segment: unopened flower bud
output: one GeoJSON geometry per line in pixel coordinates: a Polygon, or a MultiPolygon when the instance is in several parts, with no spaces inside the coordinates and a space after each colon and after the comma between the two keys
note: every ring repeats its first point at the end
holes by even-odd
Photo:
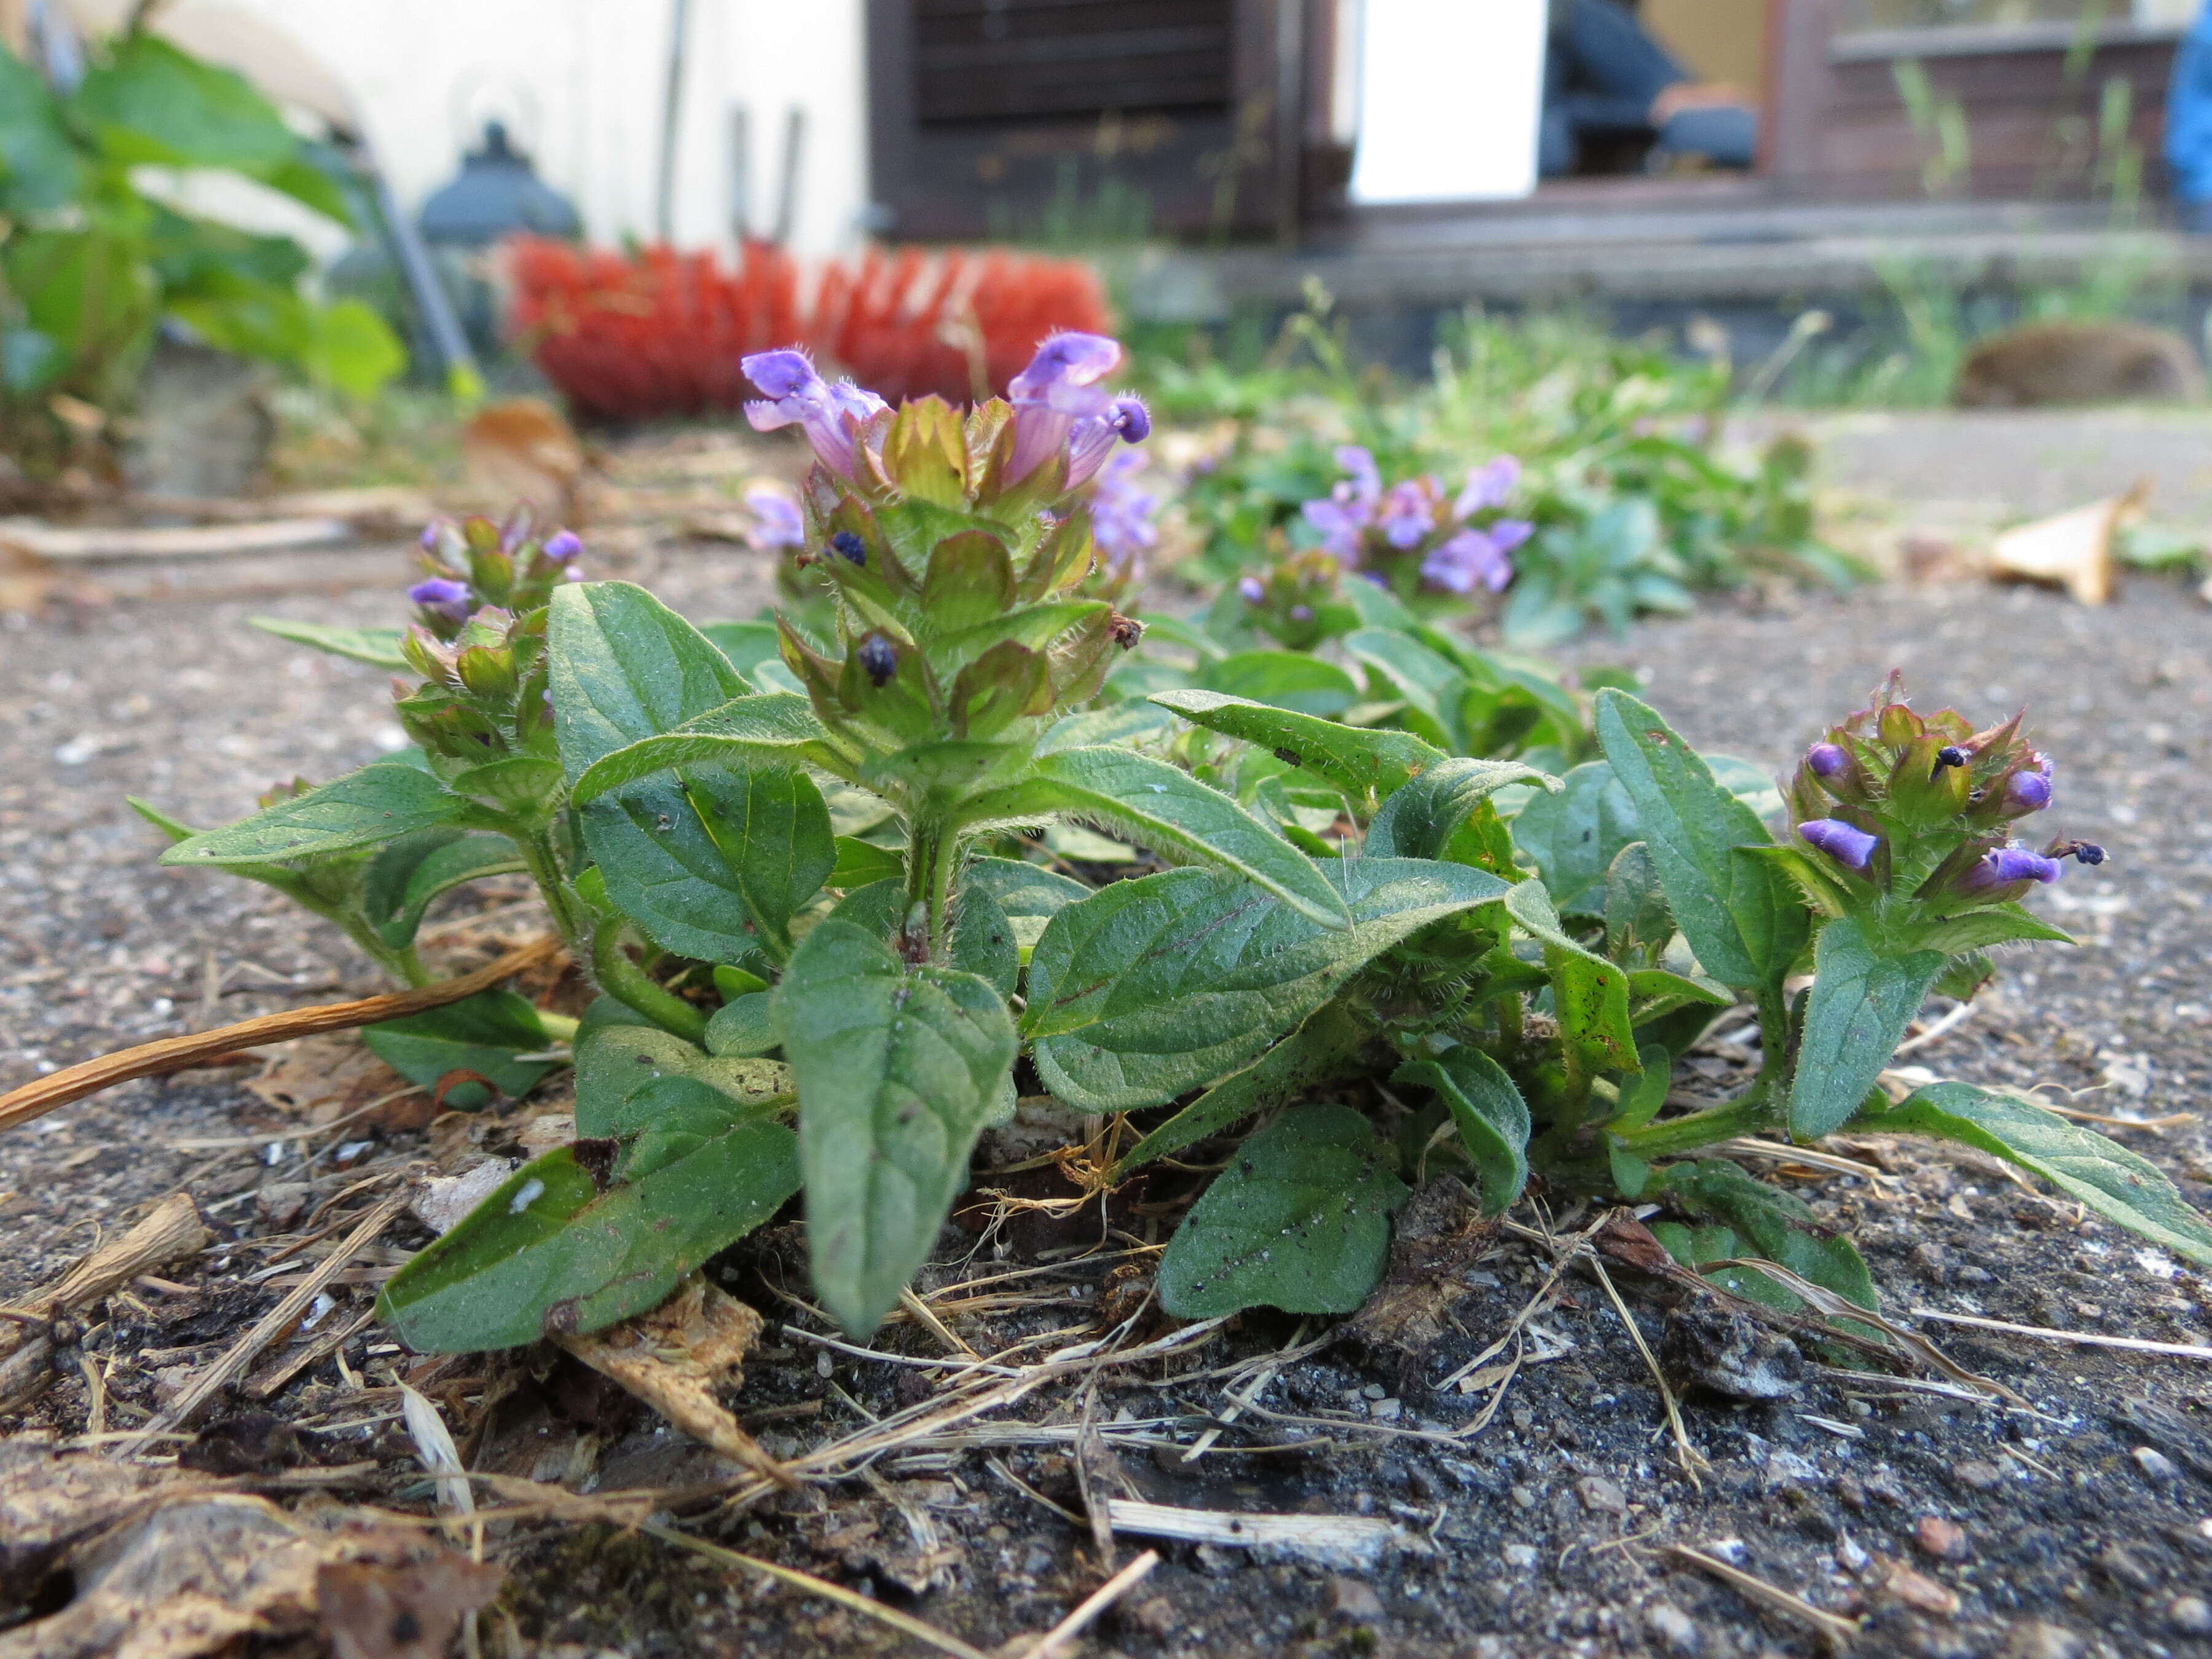
{"type": "Polygon", "coordinates": [[[1865,871],[1879,842],[1879,837],[1838,819],[1815,819],[1798,824],[1797,832],[1803,840],[1846,867],[1856,871],[1865,871]]]}
{"type": "Polygon", "coordinates": [[[1949,768],[1966,766],[1970,757],[1964,750],[1954,744],[1946,744],[1937,750],[1934,758],[1934,771],[1940,772],[1949,768]]]}
{"type": "Polygon", "coordinates": [[[871,633],[861,641],[857,649],[857,660],[874,686],[881,688],[890,681],[897,670],[897,654],[890,640],[880,633],[871,633]]]}
{"type": "Polygon", "coordinates": [[[1146,629],[1143,623],[1115,611],[1110,618],[1111,636],[1115,645],[1124,651],[1133,649],[1140,641],[1146,629]]]}
{"type": "Polygon", "coordinates": [[[544,543],[542,550],[544,556],[551,562],[564,564],[582,554],[585,545],[574,532],[565,529],[557,532],[544,543]]]}
{"type": "Polygon", "coordinates": [[[1823,779],[1832,779],[1845,771],[1850,764],[1849,754],[1841,745],[1832,743],[1822,742],[1813,744],[1807,752],[1806,762],[1814,774],[1823,779]]]}
{"type": "Polygon", "coordinates": [[[831,549],[855,567],[865,568],[867,562],[867,549],[862,538],[850,530],[840,530],[829,538],[831,549]]]}
{"type": "Polygon", "coordinates": [[[1256,605],[1263,601],[1265,595],[1264,586],[1258,578],[1248,574],[1239,579],[1237,590],[1246,603],[1256,605]]]}
{"type": "Polygon", "coordinates": [[[2052,793],[2051,781],[2040,772],[2023,771],[2014,775],[2007,785],[2008,804],[2024,811],[2039,811],[2049,805],[2052,793]]]}

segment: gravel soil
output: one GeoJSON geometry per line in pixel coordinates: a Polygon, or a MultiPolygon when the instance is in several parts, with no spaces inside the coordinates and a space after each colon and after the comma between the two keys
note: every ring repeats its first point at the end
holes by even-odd
{"type": "MultiPolygon", "coordinates": [[[[1598,1281],[1576,1268],[1526,1328],[1517,1372],[1434,1387],[1496,1342],[1551,1272],[1540,1237],[1510,1232],[1463,1238],[1418,1277],[1457,1298],[1425,1348],[1347,1334],[1249,1390],[1251,1361],[1322,1334],[1276,1316],[1249,1316],[1187,1355],[1096,1374],[836,1480],[732,1510],[687,1510],[697,1533],[860,1590],[984,1649],[1053,1626],[1105,1576],[1084,1510],[1086,1492],[1199,1508],[1360,1516],[1398,1523],[1401,1546],[1367,1566],[1182,1543],[1084,1639],[1092,1652],[1128,1655],[1769,1656],[1824,1652],[1815,1630],[1665,1553],[1687,1544],[1861,1626],[1855,1651],[1960,1659],[2212,1655],[2212,1364],[1926,1325],[1954,1358],[2030,1401],[2016,1408],[1814,1366],[1788,1397],[1752,1404],[1691,1392],[1682,1420],[1706,1468],[1685,1478],[1651,1374],[1598,1281]]],[[[1652,699],[1694,741],[1778,767],[1897,665],[1926,708],[1953,702],[1979,719],[2026,702],[2061,780],[2058,823],[2112,850],[2041,900],[2082,942],[2014,962],[1963,1023],[1908,1057],[1942,1076],[2027,1085],[2112,1116],[2179,1121],[2118,1133],[2206,1205],[2212,1161],[2201,1115],[2212,1060],[2212,615],[2175,587],[2142,581],[2101,612],[2033,592],[1891,589],[1709,612],[1579,647],[1579,659],[1635,664],[1652,699]]],[[[252,611],[369,624],[391,614],[387,588],[286,595],[301,582],[396,580],[390,550],[178,574],[200,593],[94,606],[0,630],[0,1088],[113,1048],[371,988],[369,967],[340,938],[256,886],[154,867],[157,838],[122,805],[131,792],[198,823],[228,820],[278,778],[332,776],[397,742],[374,671],[307,653],[243,627],[252,611]]],[[[513,1119],[404,1122],[266,1150],[301,1123],[243,1088],[252,1068],[129,1084],[0,1137],[0,1298],[20,1297],[171,1190],[194,1194],[220,1241],[189,1272],[112,1298],[82,1337],[109,1425],[131,1426],[279,1297],[264,1261],[319,1231],[361,1181],[507,1142],[513,1119]]],[[[2212,1291],[2197,1273],[1972,1154],[1854,1143],[1867,1175],[1784,1164],[1780,1177],[1863,1245],[1892,1312],[1923,1308],[2164,1342],[2212,1343],[2212,1291]]],[[[403,1376],[441,1401],[475,1466],[596,1492],[712,1480],[715,1460],[544,1356],[421,1363],[368,1327],[264,1402],[303,1428],[310,1462],[380,1462],[367,1501],[422,1510],[428,1495],[390,1402],[403,1376]]],[[[922,1650],[860,1613],[602,1524],[562,1522],[495,1534],[512,1577],[484,1639],[493,1652],[808,1655],[922,1650]]],[[[949,1238],[924,1291],[1030,1268],[986,1297],[944,1297],[952,1334],[986,1353],[1025,1338],[1077,1341],[1126,1291],[1115,1271],[1183,1186],[1167,1176],[1107,1216],[1018,1212],[949,1238]]],[[[810,1344],[789,1229],[764,1233],[719,1271],[772,1322],[732,1405],[772,1449],[788,1455],[927,1396],[923,1373],[810,1344]]],[[[649,580],[695,617],[750,615],[763,591],[748,556],[697,544],[673,551],[649,580]]],[[[74,1366],[0,1435],[82,1434],[94,1402],[74,1366]]],[[[1699,1334],[1656,1285],[1614,1271],[1646,1342],[1674,1354],[1699,1334]]],[[[326,1317],[357,1318],[384,1272],[428,1234],[398,1224],[326,1317]]],[[[884,1352],[940,1357],[938,1339],[907,1322],[875,1339],[884,1352]]],[[[446,959],[473,963],[501,933],[491,914],[446,959]]],[[[995,1184],[1041,1197],[1067,1193],[1048,1170],[995,1184]]],[[[1719,1042],[1692,1061],[1718,1079],[1741,1057],[1719,1042]]],[[[506,902],[477,895],[443,915],[444,925],[506,902]]],[[[1521,1212],[1535,1233],[1588,1220],[1521,1212]]]]}

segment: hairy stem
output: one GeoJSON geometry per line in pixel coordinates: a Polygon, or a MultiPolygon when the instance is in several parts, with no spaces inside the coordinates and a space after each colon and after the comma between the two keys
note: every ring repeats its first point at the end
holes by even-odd
{"type": "Polygon", "coordinates": [[[908,859],[908,894],[909,912],[916,903],[923,907],[930,960],[942,964],[950,958],[951,892],[958,860],[958,832],[948,819],[916,819],[910,824],[908,859]]]}
{"type": "Polygon", "coordinates": [[[509,836],[523,856],[526,869],[536,884],[574,960],[596,960],[596,947],[588,951],[585,945],[592,939],[592,930],[583,908],[566,878],[549,831],[540,830],[531,833],[509,836]]]}
{"type": "Polygon", "coordinates": [[[692,1042],[703,1042],[708,1018],[698,1009],[656,983],[628,954],[621,944],[621,924],[609,921],[594,931],[591,957],[594,975],[601,989],[657,1025],[692,1042]]]}
{"type": "Polygon", "coordinates": [[[1622,1133],[1619,1138],[1625,1149],[1646,1160],[1689,1151],[1758,1130],[1766,1124],[1765,1077],[1741,1095],[1720,1105],[1622,1133]]]}
{"type": "Polygon", "coordinates": [[[1778,985],[1761,989],[1756,1000],[1761,1043],[1761,1072],[1759,1079],[1744,1097],[1757,1094],[1771,1122],[1770,1127],[1780,1127],[1786,1120],[1791,1091],[1790,1082],[1794,1058],[1790,1052],[1790,1023],[1787,1000],[1778,985]]]}

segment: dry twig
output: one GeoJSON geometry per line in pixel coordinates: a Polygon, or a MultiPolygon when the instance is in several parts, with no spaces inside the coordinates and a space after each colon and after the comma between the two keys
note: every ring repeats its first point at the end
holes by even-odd
{"type": "Polygon", "coordinates": [[[561,947],[558,940],[550,937],[509,952],[474,973],[414,990],[261,1016],[215,1030],[159,1040],[61,1069],[0,1097],[0,1132],[11,1128],[70,1102],[128,1080],[180,1070],[216,1054],[262,1047],[301,1036],[358,1027],[423,1012],[462,1000],[544,960],[561,947]]]}
{"type": "Polygon", "coordinates": [[[2198,1359],[2212,1360],[2212,1346],[2163,1342],[2146,1339],[2075,1332],[2024,1325],[1986,1317],[1949,1313],[1917,1306],[1909,1310],[1912,1317],[2028,1337],[2043,1340],[2198,1359]]]}
{"type": "Polygon", "coordinates": [[[1798,1595],[1783,1589],[1704,1552],[1683,1544],[1670,1544],[1663,1547],[1669,1557],[1694,1566],[1731,1585],[1754,1602],[1813,1630],[1832,1651],[1848,1646],[1859,1632],[1859,1622],[1819,1609],[1798,1595]]]}

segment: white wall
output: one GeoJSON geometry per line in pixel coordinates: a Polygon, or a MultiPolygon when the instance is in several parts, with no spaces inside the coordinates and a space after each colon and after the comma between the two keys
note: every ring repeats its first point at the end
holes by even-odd
{"type": "MultiPolygon", "coordinates": [[[[222,0],[258,15],[317,56],[349,90],[401,200],[411,209],[452,176],[486,115],[503,116],[547,181],[574,200],[594,243],[654,234],[657,160],[672,0],[222,0]]],[[[786,110],[795,103],[807,113],[805,158],[793,246],[807,255],[839,251],[858,240],[866,189],[863,0],[692,0],[674,204],[675,240],[688,246],[730,240],[731,109],[740,102],[751,107],[753,222],[764,230],[772,216],[786,110]]]]}

